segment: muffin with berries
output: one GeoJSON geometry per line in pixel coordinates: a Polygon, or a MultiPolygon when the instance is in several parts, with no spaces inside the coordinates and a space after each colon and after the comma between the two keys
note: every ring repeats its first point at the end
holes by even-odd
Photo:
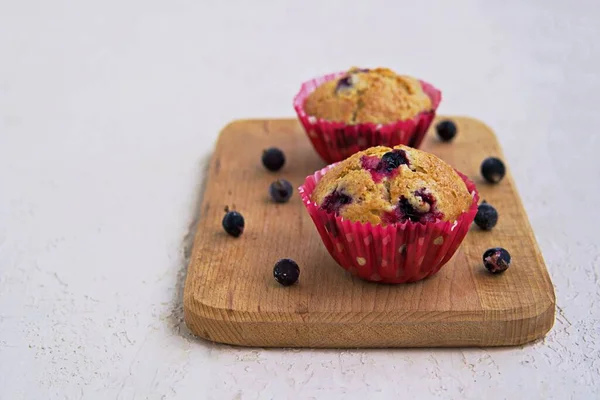
{"type": "Polygon", "coordinates": [[[388,68],[364,69],[352,68],[346,72],[328,75],[304,83],[294,101],[294,106],[299,118],[315,149],[326,162],[340,161],[357,152],[373,146],[381,145],[390,146],[405,144],[415,148],[419,146],[433,119],[441,98],[441,93],[430,84],[409,76],[397,74],[388,68]]]}
{"type": "Polygon", "coordinates": [[[419,280],[436,273],[452,256],[464,238],[477,212],[477,192],[473,183],[442,160],[431,154],[402,145],[392,148],[381,146],[371,148],[355,154],[344,161],[326,168],[307,178],[300,190],[304,202],[329,252],[341,266],[364,279],[392,283],[399,283],[419,280]]]}

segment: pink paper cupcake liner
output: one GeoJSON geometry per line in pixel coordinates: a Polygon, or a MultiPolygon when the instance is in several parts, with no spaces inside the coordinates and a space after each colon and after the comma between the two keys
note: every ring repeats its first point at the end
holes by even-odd
{"type": "Polygon", "coordinates": [[[443,221],[429,223],[407,222],[383,226],[350,221],[323,210],[311,199],[312,192],[322,177],[334,164],[327,167],[306,178],[304,184],[298,189],[303,202],[309,213],[328,251],[338,264],[352,274],[368,281],[387,283],[403,283],[417,281],[433,275],[439,271],[443,265],[449,261],[466,235],[476,215],[479,197],[475,184],[464,175],[457,171],[473,198],[471,207],[453,222],[443,221]]]}
{"type": "Polygon", "coordinates": [[[343,122],[328,121],[307,115],[304,109],[305,100],[316,88],[325,82],[343,76],[347,72],[339,72],[320,77],[303,83],[299,92],[294,99],[294,108],[314,148],[325,162],[330,163],[340,161],[359,151],[378,145],[391,147],[402,144],[415,148],[419,147],[430,125],[434,118],[441,99],[441,92],[427,82],[420,81],[424,91],[430,98],[432,102],[432,110],[421,113],[409,120],[402,120],[388,124],[363,123],[352,125],[348,125],[343,122]]]}

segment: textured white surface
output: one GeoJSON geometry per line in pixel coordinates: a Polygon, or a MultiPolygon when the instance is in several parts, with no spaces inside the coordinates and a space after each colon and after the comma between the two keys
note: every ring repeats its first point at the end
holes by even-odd
{"type": "Polygon", "coordinates": [[[287,1],[257,2],[140,1],[0,1],[0,399],[76,398],[95,399],[209,398],[213,399],[354,398],[576,399],[600,397],[600,263],[598,238],[600,95],[600,9],[595,1],[510,1],[345,2],[287,1]],[[181,319],[181,298],[187,230],[194,217],[204,167],[219,129],[233,118],[293,116],[291,101],[302,80],[353,65],[387,65],[433,82],[444,91],[441,113],[470,115],[486,121],[499,136],[554,281],[559,307],[555,327],[545,340],[524,347],[504,349],[321,351],[243,349],[208,343],[190,337],[181,319]]]}

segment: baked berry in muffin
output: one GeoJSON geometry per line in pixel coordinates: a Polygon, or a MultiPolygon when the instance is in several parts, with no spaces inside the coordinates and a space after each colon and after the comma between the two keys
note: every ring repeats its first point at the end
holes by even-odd
{"type": "Polygon", "coordinates": [[[304,109],[308,115],[321,119],[331,121],[339,121],[350,125],[364,123],[385,124],[413,118],[422,112],[431,111],[433,107],[432,100],[424,90],[420,81],[412,77],[399,75],[387,68],[366,69],[352,68],[344,75],[338,78],[324,82],[307,97],[304,104],[304,109]]]}
{"type": "Polygon", "coordinates": [[[340,216],[350,221],[386,225],[409,221],[424,223],[442,221],[455,221],[461,213],[470,209],[473,199],[463,180],[452,167],[434,155],[405,146],[400,145],[393,148],[378,146],[357,153],[330,169],[318,183],[310,197],[321,209],[340,216]]]}

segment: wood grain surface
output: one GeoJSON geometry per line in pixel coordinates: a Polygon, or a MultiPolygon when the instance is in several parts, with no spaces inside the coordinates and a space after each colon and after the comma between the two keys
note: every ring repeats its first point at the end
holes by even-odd
{"type": "Polygon", "coordinates": [[[324,166],[295,119],[234,121],[223,129],[211,161],[184,293],[184,311],[187,325],[196,335],[212,341],[249,346],[272,347],[429,347],[518,345],[542,337],[553,326],[555,310],[554,290],[534,236],[510,174],[498,185],[486,184],[479,175],[479,165],[486,156],[503,157],[498,142],[489,127],[476,120],[463,117],[451,117],[458,125],[459,133],[452,144],[438,142],[431,128],[421,148],[439,156],[467,175],[477,184],[481,197],[496,207],[501,217],[494,231],[484,232],[473,226],[455,256],[434,277],[412,284],[388,285],[366,282],[352,276],[336,264],[327,252],[297,193],[287,204],[274,204],[269,199],[268,186],[276,178],[286,178],[297,188],[308,175],[324,166]],[[491,275],[482,267],[482,254],[487,248],[503,246],[511,253],[513,262],[509,270],[500,275],[491,275]],[[301,271],[299,283],[291,287],[282,287],[273,280],[272,269],[276,261],[286,256],[298,261],[301,271]],[[241,212],[246,219],[246,230],[240,238],[229,237],[221,227],[225,206],[241,212]],[[260,161],[262,149],[275,145],[285,151],[287,162],[281,171],[273,174],[264,169],[260,161]]]}

